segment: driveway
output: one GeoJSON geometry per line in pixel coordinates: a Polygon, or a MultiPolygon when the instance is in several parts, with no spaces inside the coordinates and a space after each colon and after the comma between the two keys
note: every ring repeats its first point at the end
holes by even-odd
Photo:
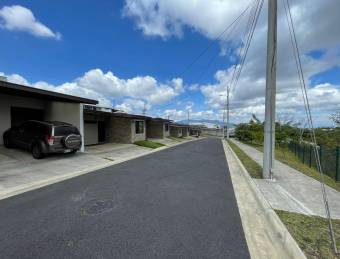
{"type": "Polygon", "coordinates": [[[11,198],[0,201],[0,253],[2,258],[250,258],[238,211],[221,141],[217,139],[204,139],[199,141],[191,142],[100,170],[11,198]]]}

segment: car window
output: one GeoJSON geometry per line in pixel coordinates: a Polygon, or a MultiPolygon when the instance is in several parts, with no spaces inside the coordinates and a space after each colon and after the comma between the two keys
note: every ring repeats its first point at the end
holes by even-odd
{"type": "Polygon", "coordinates": [[[57,136],[62,136],[71,134],[75,134],[79,135],[79,131],[76,127],[70,126],[58,126],[54,128],[54,135],[57,136]]]}

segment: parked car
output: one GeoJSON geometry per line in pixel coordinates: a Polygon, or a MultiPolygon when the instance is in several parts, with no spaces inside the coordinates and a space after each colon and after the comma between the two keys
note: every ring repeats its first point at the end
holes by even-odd
{"type": "Polygon", "coordinates": [[[75,153],[82,147],[82,139],[78,129],[74,126],[65,122],[49,121],[41,121],[29,120],[17,127],[13,127],[4,132],[3,137],[4,146],[8,148],[17,147],[31,151],[34,158],[39,159],[43,158],[45,155],[53,153],[75,153]]]}

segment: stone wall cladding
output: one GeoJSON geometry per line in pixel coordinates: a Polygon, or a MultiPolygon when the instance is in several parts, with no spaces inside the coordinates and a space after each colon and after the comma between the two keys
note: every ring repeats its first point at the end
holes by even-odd
{"type": "Polygon", "coordinates": [[[110,142],[123,143],[133,143],[132,136],[132,120],[128,118],[113,117],[110,119],[108,132],[109,140],[110,142]]]}
{"type": "Polygon", "coordinates": [[[165,137],[165,127],[163,122],[155,121],[148,121],[147,124],[147,137],[150,138],[157,138],[161,139],[165,137]]]}
{"type": "Polygon", "coordinates": [[[182,137],[181,128],[177,127],[170,127],[170,135],[173,137],[182,137]]]}

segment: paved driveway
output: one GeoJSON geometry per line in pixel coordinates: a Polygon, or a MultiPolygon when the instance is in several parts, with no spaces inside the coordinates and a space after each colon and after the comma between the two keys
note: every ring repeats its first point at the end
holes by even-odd
{"type": "Polygon", "coordinates": [[[0,201],[0,250],[1,258],[249,258],[249,255],[235,199],[230,177],[227,169],[221,141],[216,139],[206,139],[188,143],[110,167],[24,194],[0,201]]]}

